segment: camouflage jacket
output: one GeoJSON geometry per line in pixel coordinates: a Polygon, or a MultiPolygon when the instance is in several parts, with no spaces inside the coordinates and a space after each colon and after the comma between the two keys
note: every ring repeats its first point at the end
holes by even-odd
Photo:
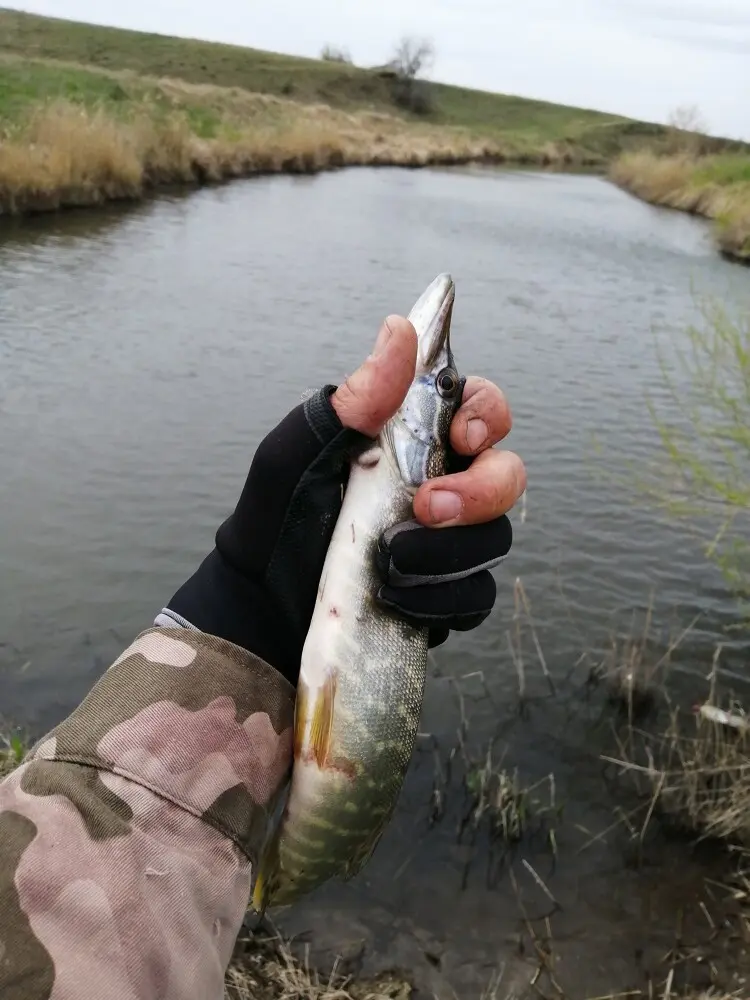
{"type": "Polygon", "coordinates": [[[249,899],[251,868],[290,765],[294,691],[272,667],[229,642],[178,626],[148,629],[117,659],[74,713],[34,746],[20,767],[0,784],[0,999],[5,1000],[216,1000],[223,994],[223,979],[249,899]]]}

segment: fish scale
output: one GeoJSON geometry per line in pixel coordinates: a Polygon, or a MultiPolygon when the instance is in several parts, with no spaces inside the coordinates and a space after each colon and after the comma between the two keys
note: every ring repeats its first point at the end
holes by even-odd
{"type": "Polygon", "coordinates": [[[455,370],[449,339],[455,285],[449,275],[439,275],[424,292],[409,314],[418,336],[416,375],[401,407],[374,442],[353,459],[346,491],[324,563],[315,607],[302,654],[295,713],[294,758],[290,788],[282,817],[264,849],[253,896],[254,907],[262,911],[269,905],[289,903],[334,877],[351,878],[367,863],[394,810],[411,760],[418,729],[427,668],[428,631],[411,626],[376,603],[375,596],[381,583],[376,567],[378,541],[384,531],[413,517],[412,499],[421,482],[445,472],[450,421],[460,401],[462,383],[455,370]]]}

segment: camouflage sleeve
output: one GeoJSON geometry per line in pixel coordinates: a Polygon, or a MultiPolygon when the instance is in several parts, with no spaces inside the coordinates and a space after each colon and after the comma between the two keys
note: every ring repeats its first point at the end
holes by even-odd
{"type": "Polygon", "coordinates": [[[270,666],[230,643],[199,632],[172,627],[148,629],[117,659],[73,714],[34,747],[20,767],[0,784],[0,996],[5,1000],[74,1000],[116,997],[120,1000],[218,1000],[223,994],[223,979],[249,898],[251,868],[290,765],[294,694],[291,686],[270,666]]]}

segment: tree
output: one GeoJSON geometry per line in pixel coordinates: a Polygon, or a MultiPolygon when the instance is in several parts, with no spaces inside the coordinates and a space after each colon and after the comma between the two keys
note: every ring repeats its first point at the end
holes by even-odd
{"type": "Polygon", "coordinates": [[[390,64],[397,74],[403,80],[414,80],[431,68],[434,62],[435,52],[433,43],[427,38],[417,38],[405,36],[398,44],[390,64]]]}
{"type": "Polygon", "coordinates": [[[393,89],[393,98],[396,104],[417,114],[428,114],[432,109],[431,94],[425,82],[419,78],[433,66],[435,55],[434,44],[428,39],[405,36],[398,44],[393,56],[388,65],[394,74],[393,89]]]}
{"type": "Polygon", "coordinates": [[[668,120],[668,124],[673,128],[683,131],[698,133],[705,133],[708,127],[697,105],[681,105],[675,108],[670,114],[668,120]]]}
{"type": "Polygon", "coordinates": [[[672,110],[668,118],[668,124],[670,132],[670,145],[675,152],[688,152],[698,155],[701,151],[708,126],[697,105],[681,105],[672,110]]]}
{"type": "Polygon", "coordinates": [[[321,51],[320,58],[324,61],[352,64],[352,59],[350,53],[345,48],[326,44],[321,51]]]}

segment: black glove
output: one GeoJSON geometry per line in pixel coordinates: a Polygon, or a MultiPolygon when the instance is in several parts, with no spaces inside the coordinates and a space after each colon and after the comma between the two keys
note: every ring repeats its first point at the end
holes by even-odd
{"type": "MultiPolygon", "coordinates": [[[[186,621],[202,631],[224,638],[263,658],[296,685],[302,650],[314,607],[324,560],[341,505],[351,454],[367,440],[361,433],[343,427],[330,401],[335,386],[327,386],[291,411],[258,447],[236,510],[217,530],[216,547],[174,596],[162,614],[186,621]]],[[[495,583],[488,569],[498,564],[510,549],[513,534],[507,516],[482,525],[432,529],[411,522],[391,528],[381,539],[378,563],[384,581],[377,598],[416,626],[428,626],[431,647],[444,642],[450,630],[466,630],[478,626],[491,612],[495,598],[495,583]]]]}

